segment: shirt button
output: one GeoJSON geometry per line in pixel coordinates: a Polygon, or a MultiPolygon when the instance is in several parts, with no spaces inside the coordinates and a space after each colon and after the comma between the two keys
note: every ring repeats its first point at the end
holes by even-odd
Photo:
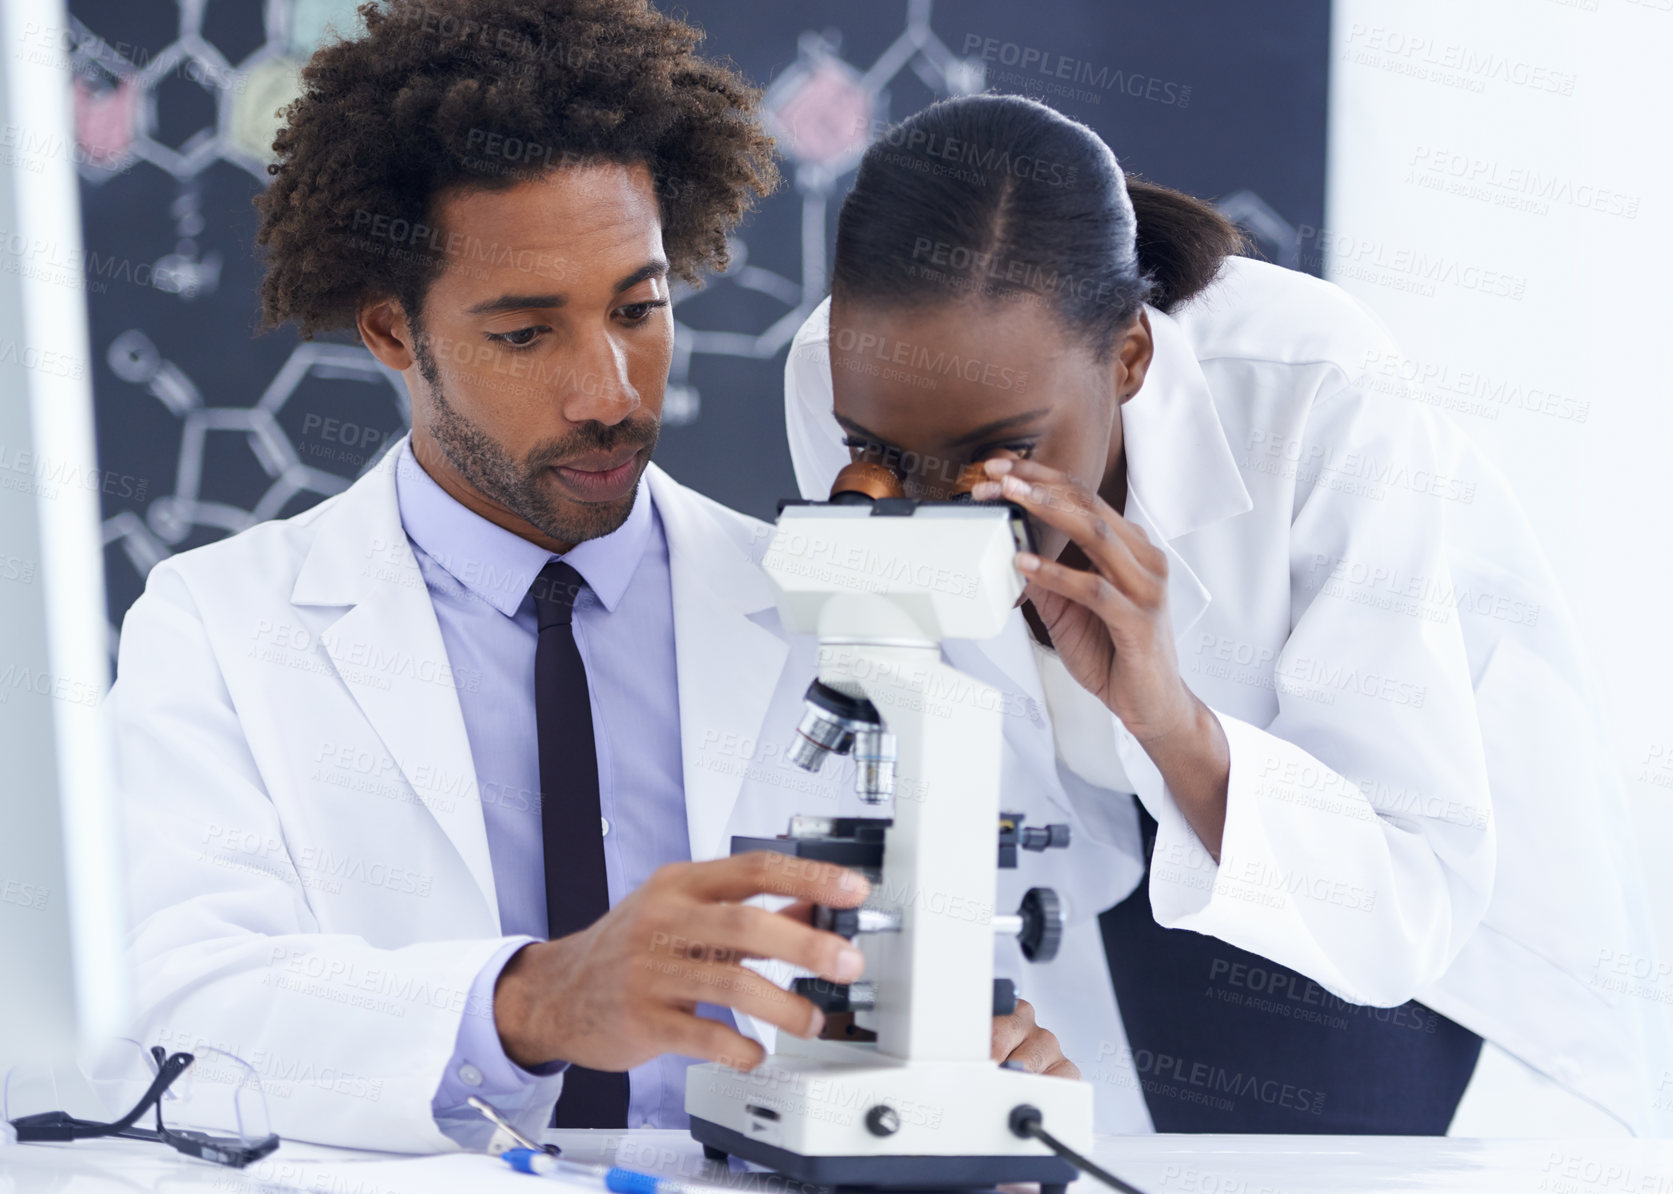
{"type": "Polygon", "coordinates": [[[461,1082],[470,1087],[478,1087],[482,1085],[484,1077],[481,1071],[471,1063],[465,1063],[458,1069],[458,1077],[461,1082]]]}
{"type": "Polygon", "coordinates": [[[610,824],[607,818],[601,817],[601,834],[606,837],[610,831],[610,824]]]}

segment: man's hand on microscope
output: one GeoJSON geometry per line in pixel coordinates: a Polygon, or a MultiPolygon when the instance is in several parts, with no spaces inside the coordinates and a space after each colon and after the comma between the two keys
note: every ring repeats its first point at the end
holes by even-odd
{"type": "Polygon", "coordinates": [[[1020,1063],[1028,1072],[1078,1079],[1081,1075],[1078,1067],[1064,1056],[1056,1036],[1037,1024],[1033,1008],[1027,1001],[1018,999],[1012,1015],[993,1017],[992,1059],[1001,1062],[1012,1061],[1020,1063]]]}
{"type": "Polygon", "coordinates": [[[769,852],[752,852],[714,861],[666,865],[587,929],[559,939],[526,945],[513,956],[498,978],[494,998],[494,1020],[507,1057],[526,1068],[563,1060],[595,1070],[624,1071],[666,1052],[752,1069],[765,1058],[763,1047],[727,1025],[695,1014],[698,1003],[722,1005],[758,1018],[798,1037],[815,1038],[823,1027],[825,1015],[808,1000],[783,989],[741,964],[745,959],[781,959],[835,983],[851,983],[864,972],[863,954],[842,936],[810,927],[811,906],[853,907],[863,903],[870,886],[861,874],[830,864],[769,852]],[[776,912],[742,902],[758,895],[789,897],[795,902],[776,912]]]}

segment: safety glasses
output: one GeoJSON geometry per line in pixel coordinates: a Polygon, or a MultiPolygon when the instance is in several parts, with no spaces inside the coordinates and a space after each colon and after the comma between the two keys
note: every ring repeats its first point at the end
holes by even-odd
{"type": "Polygon", "coordinates": [[[165,1144],[184,1154],[239,1169],[275,1151],[281,1140],[270,1131],[266,1099],[254,1067],[233,1055],[211,1047],[170,1053],[161,1046],[143,1047],[133,1040],[119,1039],[100,1051],[94,1074],[71,1074],[49,1067],[15,1066],[5,1075],[4,1113],[20,1143],[65,1142],[104,1137],[145,1140],[165,1144]],[[124,1106],[133,1099],[130,1110],[110,1121],[88,1113],[88,1107],[124,1106]],[[152,1126],[140,1126],[149,1111],[152,1126]],[[61,1109],[79,1098],[74,1110],[61,1109]],[[86,1079],[78,1090],[75,1078],[86,1079]]]}

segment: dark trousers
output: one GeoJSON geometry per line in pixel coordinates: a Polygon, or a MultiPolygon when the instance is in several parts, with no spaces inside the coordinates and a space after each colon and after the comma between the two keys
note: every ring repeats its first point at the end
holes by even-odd
{"type": "MultiPolygon", "coordinates": [[[[1132,1064],[1157,1132],[1444,1135],[1479,1057],[1482,1038],[1414,1000],[1394,1009],[1350,1005],[1293,970],[1199,933],[1157,926],[1148,899],[1148,868],[1145,879],[1128,899],[1100,915],[1100,924],[1114,988],[1130,1045],[1132,1064]]],[[[1147,854],[1156,826],[1140,808],[1147,854]]]]}

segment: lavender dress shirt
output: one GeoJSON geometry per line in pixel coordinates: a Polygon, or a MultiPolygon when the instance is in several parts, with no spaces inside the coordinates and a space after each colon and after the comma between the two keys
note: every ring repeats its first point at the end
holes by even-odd
{"type": "MultiPolygon", "coordinates": [[[[399,512],[434,607],[449,662],[455,670],[480,673],[481,683],[458,693],[481,796],[502,931],[511,939],[477,976],[466,1006],[491,1008],[495,980],[514,952],[547,932],[533,683],[537,627],[529,587],[552,553],[477,515],[450,496],[418,464],[407,441],[401,442],[396,474],[399,512]]],[[[627,521],[609,535],[581,543],[562,557],[588,582],[573,611],[574,635],[587,672],[594,728],[609,896],[612,905],[643,883],[659,865],[690,859],[682,779],[669,556],[665,534],[647,485],[641,483],[627,521]]],[[[467,1015],[431,1105],[439,1128],[467,1148],[482,1145],[492,1130],[464,1100],[475,1094],[521,1125],[557,1097],[562,1064],[527,1071],[505,1056],[491,1017],[467,1015]]],[[[631,1070],[628,1127],[685,1128],[684,1081],[689,1059],[669,1055],[631,1070]]],[[[731,1023],[729,1010],[703,1005],[701,1013],[731,1023]]]]}

